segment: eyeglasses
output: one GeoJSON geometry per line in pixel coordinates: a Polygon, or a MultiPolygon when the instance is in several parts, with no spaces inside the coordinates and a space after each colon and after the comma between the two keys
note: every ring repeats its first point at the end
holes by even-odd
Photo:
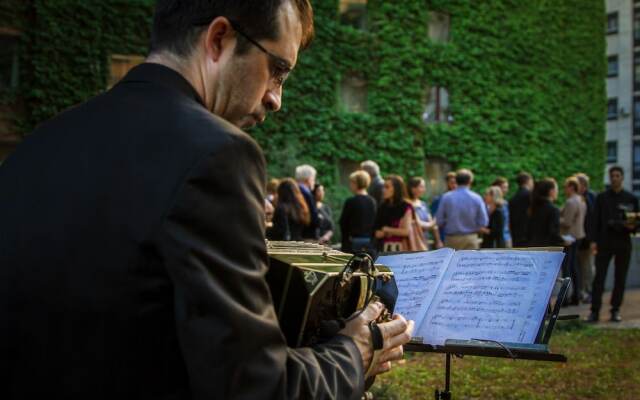
{"type": "Polygon", "coordinates": [[[288,77],[292,69],[289,62],[265,49],[262,45],[245,33],[243,29],[235,21],[230,21],[232,27],[237,32],[269,57],[270,63],[271,74],[274,81],[278,87],[282,86],[288,77]]]}

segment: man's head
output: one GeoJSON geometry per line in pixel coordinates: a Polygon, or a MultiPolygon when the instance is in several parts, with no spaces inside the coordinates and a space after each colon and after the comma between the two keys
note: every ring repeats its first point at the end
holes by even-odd
{"type": "Polygon", "coordinates": [[[525,172],[521,172],[517,175],[516,180],[517,183],[520,188],[524,188],[530,191],[533,189],[534,183],[532,177],[529,173],[525,172]]]}
{"type": "Polygon", "coordinates": [[[571,177],[570,177],[565,180],[564,185],[565,195],[567,198],[579,193],[579,190],[580,184],[578,180],[575,176],[571,177]]]}
{"type": "Polygon", "coordinates": [[[316,169],[309,165],[302,165],[297,167],[296,166],[295,174],[295,178],[297,182],[306,186],[311,190],[315,187],[316,176],[317,174],[316,169]]]}
{"type": "Polygon", "coordinates": [[[502,195],[505,196],[508,194],[509,190],[509,183],[507,179],[503,177],[497,177],[494,181],[491,186],[498,187],[502,191],[502,195]]]}
{"type": "Polygon", "coordinates": [[[451,171],[446,174],[446,182],[447,190],[450,191],[455,190],[457,187],[456,176],[456,172],[451,171]]]}
{"type": "Polygon", "coordinates": [[[377,163],[371,160],[368,160],[361,163],[360,167],[369,174],[372,179],[377,178],[380,174],[380,169],[377,163]]]}
{"type": "Polygon", "coordinates": [[[584,173],[577,173],[575,176],[579,183],[579,192],[581,195],[587,192],[589,188],[590,180],[588,176],[584,173]]]}
{"type": "Polygon", "coordinates": [[[618,191],[622,190],[623,186],[624,176],[624,170],[619,166],[614,166],[609,169],[609,175],[611,187],[614,191],[618,191]]]}
{"type": "Polygon", "coordinates": [[[296,63],[299,50],[306,47],[313,37],[313,12],[308,0],[157,0],[152,33],[150,62],[157,62],[174,67],[190,81],[210,111],[242,128],[248,128],[263,121],[269,111],[276,112],[281,108],[282,84],[296,63]]]}
{"type": "Polygon", "coordinates": [[[461,169],[456,172],[456,182],[458,186],[471,186],[473,182],[474,177],[472,172],[468,169],[461,169]]]}

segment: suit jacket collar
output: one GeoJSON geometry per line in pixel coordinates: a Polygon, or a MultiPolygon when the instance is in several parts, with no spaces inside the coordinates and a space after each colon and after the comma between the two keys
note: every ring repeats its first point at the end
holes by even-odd
{"type": "Polygon", "coordinates": [[[200,96],[189,82],[178,72],[170,68],[160,64],[152,63],[143,63],[130,70],[120,83],[135,82],[147,82],[157,84],[176,91],[198,102],[204,107],[204,102],[200,96]]]}

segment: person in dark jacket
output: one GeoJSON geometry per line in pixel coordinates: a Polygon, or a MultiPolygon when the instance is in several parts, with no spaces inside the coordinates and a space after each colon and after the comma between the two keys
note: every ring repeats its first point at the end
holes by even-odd
{"type": "Polygon", "coordinates": [[[316,183],[313,190],[313,195],[316,202],[316,207],[318,214],[318,230],[317,235],[319,243],[327,245],[330,244],[334,233],[334,226],[333,213],[331,208],[328,204],[324,202],[325,194],[325,189],[323,185],[316,183]]]}
{"type": "Polygon", "coordinates": [[[371,160],[368,160],[361,163],[361,168],[370,175],[371,182],[368,188],[368,194],[373,197],[378,207],[383,201],[384,179],[381,177],[380,168],[376,162],[371,160]]]}
{"type": "Polygon", "coordinates": [[[637,218],[630,218],[627,213],[635,213],[639,211],[637,198],[623,188],[624,172],[621,167],[615,166],[610,168],[609,175],[611,187],[598,195],[595,202],[594,213],[594,226],[595,240],[592,246],[595,256],[596,271],[593,283],[591,313],[587,319],[588,322],[598,322],[602,300],[602,296],[609,264],[613,257],[615,266],[614,286],[611,298],[610,321],[615,322],[621,322],[620,308],[622,304],[632,248],[630,235],[638,229],[637,218]]]}
{"type": "Polygon", "coordinates": [[[360,251],[370,252],[372,249],[372,244],[373,228],[377,209],[375,200],[367,193],[367,188],[370,183],[370,176],[364,171],[356,171],[350,175],[349,179],[350,183],[350,190],[354,195],[345,201],[339,222],[342,236],[342,244],[341,251],[350,253],[360,251]]]}
{"type": "Polygon", "coordinates": [[[270,240],[291,241],[301,241],[303,237],[303,231],[310,221],[310,215],[309,210],[296,182],[292,178],[287,178],[280,181],[277,191],[277,200],[273,220],[273,226],[269,231],[268,237],[270,240]]]}
{"type": "Polygon", "coordinates": [[[534,186],[533,179],[529,173],[521,172],[516,179],[519,188],[516,194],[510,199],[508,204],[509,210],[509,219],[511,235],[513,243],[513,247],[525,247],[527,244],[527,225],[529,218],[529,211],[531,203],[531,191],[534,186]]]}
{"type": "MultiPolygon", "coordinates": [[[[16,151],[0,166],[0,262],[0,399],[66,398],[99,399],[361,399],[365,373],[373,357],[370,324],[384,309],[374,302],[325,342],[309,348],[288,348],[265,280],[267,256],[264,234],[265,160],[259,145],[240,128],[249,128],[281,107],[282,83],[297,60],[298,51],[311,39],[313,15],[308,0],[217,1],[213,0],[158,0],[148,62],[134,68],[114,88],[43,123],[19,145],[16,151]]],[[[401,345],[410,339],[412,325],[399,318],[379,324],[385,346],[373,374],[389,370],[391,361],[402,357],[401,345]]]]}
{"type": "Polygon", "coordinates": [[[313,194],[313,190],[315,186],[316,182],[317,173],[315,168],[309,165],[301,165],[295,168],[295,178],[298,183],[299,188],[310,212],[310,221],[303,230],[303,238],[305,239],[314,241],[318,239],[318,232],[319,218],[316,204],[316,200],[313,194]]]}
{"type": "Polygon", "coordinates": [[[403,179],[397,175],[390,175],[385,178],[383,196],[383,201],[378,208],[374,225],[374,236],[378,241],[378,250],[385,252],[389,252],[408,251],[405,239],[409,237],[414,213],[413,208],[408,200],[407,190],[403,179]]]}
{"type": "Polygon", "coordinates": [[[502,209],[504,202],[502,195],[502,190],[497,186],[492,186],[486,189],[484,196],[485,203],[486,203],[489,216],[489,223],[487,227],[481,229],[482,237],[481,248],[505,248],[506,246],[504,232],[504,213],[502,209]]]}
{"type": "Polygon", "coordinates": [[[535,183],[534,187],[529,214],[529,221],[527,225],[527,246],[532,247],[540,247],[563,246],[566,245],[560,234],[560,210],[552,203],[557,200],[558,192],[558,187],[556,181],[552,178],[545,178],[535,183]]]}

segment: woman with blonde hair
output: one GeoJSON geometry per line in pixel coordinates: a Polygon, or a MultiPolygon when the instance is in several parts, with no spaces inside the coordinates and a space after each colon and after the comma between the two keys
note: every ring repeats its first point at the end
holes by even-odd
{"type": "Polygon", "coordinates": [[[377,208],[375,199],[368,194],[367,190],[370,184],[371,179],[369,175],[366,171],[360,170],[352,173],[349,177],[350,190],[354,195],[345,201],[339,222],[342,235],[342,251],[350,253],[372,250],[371,239],[373,232],[373,226],[376,215],[377,208]]]}
{"type": "Polygon", "coordinates": [[[504,214],[502,208],[505,202],[503,196],[501,188],[496,186],[492,186],[486,189],[484,196],[485,203],[487,207],[487,211],[489,215],[489,223],[487,227],[481,229],[482,237],[482,248],[505,248],[504,233],[504,214]]]}

